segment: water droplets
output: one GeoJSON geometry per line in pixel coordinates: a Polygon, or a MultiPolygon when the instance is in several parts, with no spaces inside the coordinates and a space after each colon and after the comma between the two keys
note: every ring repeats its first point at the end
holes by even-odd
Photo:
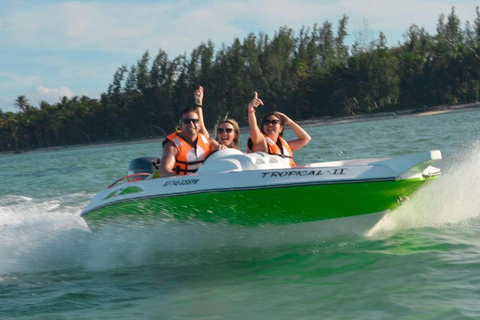
{"type": "Polygon", "coordinates": [[[373,228],[366,234],[370,236],[394,232],[403,229],[429,227],[439,227],[457,225],[467,226],[471,223],[477,224],[480,217],[480,165],[480,141],[477,141],[455,154],[453,158],[444,160],[449,166],[443,170],[442,176],[417,192],[414,196],[395,211],[387,215],[373,228]]]}

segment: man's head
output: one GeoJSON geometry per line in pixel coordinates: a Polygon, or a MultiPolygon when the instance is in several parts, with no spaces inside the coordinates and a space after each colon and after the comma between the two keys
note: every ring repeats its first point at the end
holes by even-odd
{"type": "Polygon", "coordinates": [[[201,126],[199,116],[195,109],[193,108],[188,108],[184,110],[183,110],[180,117],[179,124],[180,131],[186,136],[195,139],[201,126]]]}

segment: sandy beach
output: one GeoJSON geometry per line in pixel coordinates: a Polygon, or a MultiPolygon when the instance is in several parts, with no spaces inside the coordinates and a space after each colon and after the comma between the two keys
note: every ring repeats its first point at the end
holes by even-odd
{"type": "MultiPolygon", "coordinates": [[[[457,112],[469,112],[480,111],[480,102],[458,105],[444,105],[432,107],[427,107],[423,109],[414,109],[389,112],[366,114],[342,117],[329,117],[315,118],[297,121],[298,124],[306,127],[324,125],[335,125],[363,121],[373,121],[385,119],[431,116],[448,113],[457,112]]],[[[23,151],[19,154],[26,153],[30,154],[35,153],[62,151],[76,149],[103,147],[114,145],[128,145],[140,143],[161,143],[165,137],[154,137],[127,141],[115,141],[103,142],[86,145],[81,145],[61,146],[48,148],[44,148],[27,151],[23,151]]],[[[15,155],[13,152],[0,153],[0,157],[4,156],[15,155]]],[[[241,127],[241,133],[248,134],[248,127],[241,127]]]]}

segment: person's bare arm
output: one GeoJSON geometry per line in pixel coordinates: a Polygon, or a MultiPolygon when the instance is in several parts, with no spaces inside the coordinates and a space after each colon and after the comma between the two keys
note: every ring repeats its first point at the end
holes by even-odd
{"type": "Polygon", "coordinates": [[[222,150],[228,149],[229,148],[225,146],[221,144],[220,144],[215,140],[210,138],[210,151],[213,152],[217,151],[222,150]]]}
{"type": "Polygon", "coordinates": [[[266,141],[264,136],[258,127],[255,113],[257,108],[261,105],[263,105],[263,101],[258,98],[258,92],[254,92],[254,97],[249,103],[247,107],[249,127],[250,129],[250,137],[252,141],[253,145],[252,150],[254,152],[261,151],[266,152],[268,151],[266,141]]]}
{"type": "Polygon", "coordinates": [[[289,117],[282,113],[277,111],[278,112],[274,112],[279,115],[282,119],[285,125],[289,125],[295,133],[299,139],[288,141],[288,144],[293,152],[298,150],[302,148],[308,144],[311,140],[311,138],[308,133],[295,122],[289,118],[289,117]]]}
{"type": "Polygon", "coordinates": [[[161,162],[159,168],[159,176],[162,177],[176,176],[177,175],[173,170],[176,160],[176,156],[178,152],[178,151],[173,142],[169,141],[168,141],[164,147],[161,162]]]}
{"type": "Polygon", "coordinates": [[[202,86],[199,86],[197,90],[194,93],[195,104],[196,106],[195,108],[199,116],[200,121],[199,126],[200,124],[199,132],[203,134],[208,140],[209,136],[209,135],[208,131],[205,126],[203,114],[203,102],[204,90],[202,86]]]}

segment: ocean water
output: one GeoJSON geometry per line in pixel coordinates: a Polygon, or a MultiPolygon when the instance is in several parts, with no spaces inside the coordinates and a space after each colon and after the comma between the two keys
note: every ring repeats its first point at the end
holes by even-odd
{"type": "Polygon", "coordinates": [[[455,319],[480,318],[480,146],[480,111],[471,111],[423,117],[399,118],[306,128],[314,140],[295,155],[298,164],[330,160],[392,156],[404,153],[440,149],[444,159],[434,165],[443,169],[443,176],[426,187],[364,235],[325,236],[319,233],[296,230],[285,236],[268,227],[250,228],[229,225],[194,222],[117,223],[92,233],[80,215],[81,210],[96,193],[124,174],[128,161],[139,156],[160,155],[160,141],[4,156],[0,160],[0,319],[389,319],[455,319]]]}

